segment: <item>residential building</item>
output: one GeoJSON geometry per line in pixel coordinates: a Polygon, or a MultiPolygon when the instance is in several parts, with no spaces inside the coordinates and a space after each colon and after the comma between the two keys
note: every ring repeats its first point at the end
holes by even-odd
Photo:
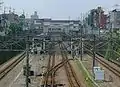
{"type": "Polygon", "coordinates": [[[88,25],[92,26],[90,27],[95,27],[101,29],[105,29],[106,27],[107,19],[107,15],[106,15],[101,7],[96,8],[98,9],[93,9],[91,10],[89,15],[88,16],[88,25]]]}
{"type": "Polygon", "coordinates": [[[110,20],[111,28],[114,29],[119,29],[120,27],[120,10],[116,9],[115,9],[111,11],[110,14],[110,20]]]}
{"type": "Polygon", "coordinates": [[[84,30],[86,30],[88,34],[92,34],[93,33],[99,35],[100,35],[100,32],[105,31],[107,28],[107,24],[108,16],[106,15],[101,7],[96,8],[98,9],[94,9],[90,10],[90,14],[89,12],[88,17],[85,18],[85,23],[84,23],[87,28],[84,30]]]}
{"type": "Polygon", "coordinates": [[[107,15],[106,15],[102,13],[101,14],[100,19],[99,28],[104,29],[106,29],[107,25],[106,27],[107,23],[107,15]]]}

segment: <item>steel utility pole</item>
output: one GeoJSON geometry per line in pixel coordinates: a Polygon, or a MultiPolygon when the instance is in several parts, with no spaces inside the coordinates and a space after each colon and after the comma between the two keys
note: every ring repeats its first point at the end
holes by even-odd
{"type": "Polygon", "coordinates": [[[29,87],[29,44],[28,39],[29,41],[29,36],[27,36],[26,41],[26,87],[29,87]]]}
{"type": "Polygon", "coordinates": [[[82,48],[83,49],[82,45],[83,47],[82,38],[82,32],[83,26],[82,26],[81,30],[81,34],[80,43],[81,41],[80,45],[81,49],[80,47],[80,57],[82,62],[82,57],[83,54],[82,50],[83,52],[82,48]]]}
{"type": "Polygon", "coordinates": [[[82,12],[81,15],[82,24],[81,26],[79,21],[79,24],[80,34],[81,32],[80,37],[80,58],[82,62],[82,57],[83,51],[82,53],[83,49],[82,51],[83,47],[81,46],[83,46],[82,41],[82,32],[83,34],[82,30],[84,25],[84,20],[82,12]],[[81,28],[80,29],[80,27],[81,27],[81,28]]]}
{"type": "Polygon", "coordinates": [[[72,40],[72,36],[70,39],[71,51],[71,55],[73,59],[73,51],[72,40]]]}
{"type": "Polygon", "coordinates": [[[93,35],[94,39],[93,44],[93,68],[97,65],[96,62],[97,62],[95,58],[96,56],[95,57],[96,53],[96,47],[95,46],[96,42],[95,44],[96,40],[96,37],[94,33],[94,37],[93,35]]]}
{"type": "MultiPolygon", "coordinates": [[[[112,24],[110,22],[111,27],[110,25],[110,58],[112,58],[113,54],[113,44],[111,43],[113,43],[112,39],[112,35],[113,31],[112,28],[112,24]]],[[[109,58],[108,59],[109,61],[109,58]]]]}

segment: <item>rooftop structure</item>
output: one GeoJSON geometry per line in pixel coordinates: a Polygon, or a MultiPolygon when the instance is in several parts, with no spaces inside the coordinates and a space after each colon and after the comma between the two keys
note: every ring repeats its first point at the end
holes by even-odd
{"type": "Polygon", "coordinates": [[[36,10],[32,16],[31,14],[31,19],[38,19],[39,17],[37,13],[37,12],[36,10]]]}

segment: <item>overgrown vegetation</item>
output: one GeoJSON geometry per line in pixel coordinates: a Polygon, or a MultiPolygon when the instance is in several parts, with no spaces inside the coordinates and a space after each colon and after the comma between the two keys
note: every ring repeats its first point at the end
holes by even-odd
{"type": "Polygon", "coordinates": [[[18,23],[20,24],[15,23],[11,23],[9,27],[9,31],[11,31],[8,33],[14,35],[21,32],[22,30],[22,25],[24,24],[18,23]]]}
{"type": "Polygon", "coordinates": [[[83,76],[84,76],[85,82],[87,87],[98,87],[95,83],[93,79],[93,78],[82,64],[82,62],[80,63],[77,59],[76,64],[79,68],[80,72],[82,72],[83,76]]]}
{"type": "Polygon", "coordinates": [[[108,33],[106,36],[108,37],[108,41],[103,44],[108,43],[106,45],[99,49],[103,51],[97,51],[100,53],[108,60],[111,60],[109,59],[120,61],[120,35],[119,31],[115,30],[117,31],[113,31],[112,33],[108,33]]]}

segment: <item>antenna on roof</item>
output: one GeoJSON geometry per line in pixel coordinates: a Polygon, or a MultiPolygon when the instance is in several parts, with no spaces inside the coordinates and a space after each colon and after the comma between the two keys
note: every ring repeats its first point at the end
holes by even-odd
{"type": "Polygon", "coordinates": [[[1,0],[0,0],[0,10],[2,10],[2,5],[5,3],[1,0]]]}
{"type": "Polygon", "coordinates": [[[71,18],[71,17],[69,16],[68,18],[70,22],[71,18]]]}
{"type": "Polygon", "coordinates": [[[13,7],[13,13],[15,13],[15,9],[13,7]]]}
{"type": "Polygon", "coordinates": [[[115,4],[113,7],[115,8],[113,9],[120,10],[120,5],[119,4],[115,4]]]}
{"type": "Polygon", "coordinates": [[[23,10],[23,14],[25,14],[24,8],[23,10]]]}
{"type": "Polygon", "coordinates": [[[7,7],[4,7],[4,15],[6,12],[7,7]]]}
{"type": "Polygon", "coordinates": [[[25,16],[28,17],[28,13],[27,12],[25,16]]]}
{"type": "Polygon", "coordinates": [[[9,13],[11,13],[11,7],[9,7],[9,13]]]}

